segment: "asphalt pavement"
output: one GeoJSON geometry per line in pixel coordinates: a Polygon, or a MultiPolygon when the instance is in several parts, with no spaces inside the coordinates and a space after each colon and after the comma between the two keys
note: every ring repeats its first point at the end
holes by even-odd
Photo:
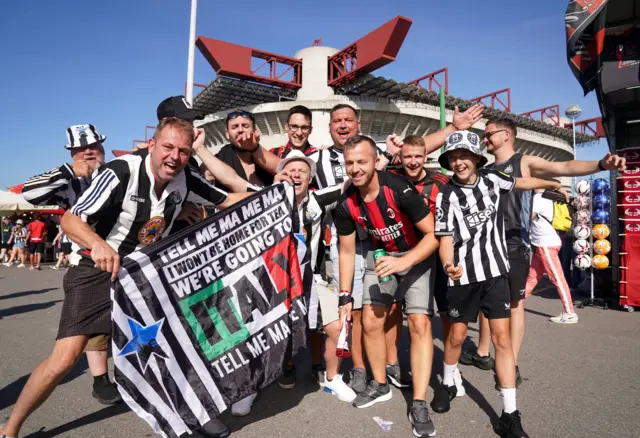
{"type": "MultiPolygon", "coordinates": [[[[519,364],[524,382],[518,391],[518,407],[522,413],[525,429],[531,437],[640,437],[640,314],[594,308],[579,309],[580,324],[567,326],[553,324],[547,320],[562,310],[554,289],[545,289],[526,301],[527,330],[519,364]]],[[[412,433],[406,415],[412,392],[393,389],[393,400],[365,409],[357,409],[319,390],[307,374],[310,370],[308,358],[302,357],[299,363],[300,375],[295,389],[286,391],[274,385],[260,392],[249,417],[233,418],[226,412],[222,418],[233,429],[233,438],[258,437],[411,437],[412,433]],[[393,423],[390,431],[384,431],[372,419],[376,416],[393,423]]],[[[42,271],[30,272],[26,269],[0,268],[0,419],[7,417],[30,373],[50,352],[55,339],[64,294],[61,287],[64,270],[54,271],[47,267],[42,271]]],[[[92,379],[84,357],[47,401],[25,423],[20,437],[154,437],[149,427],[123,404],[105,407],[97,403],[91,396],[92,379]]],[[[450,413],[432,415],[439,437],[493,437],[492,422],[498,418],[502,406],[499,394],[494,388],[493,373],[461,365],[467,395],[454,400],[450,413]]],[[[428,396],[429,402],[442,371],[442,343],[439,319],[434,318],[435,353],[434,374],[428,396]]],[[[406,340],[401,347],[401,362],[408,363],[406,340]]],[[[477,341],[477,329],[473,324],[469,331],[470,341],[477,341]]]]}

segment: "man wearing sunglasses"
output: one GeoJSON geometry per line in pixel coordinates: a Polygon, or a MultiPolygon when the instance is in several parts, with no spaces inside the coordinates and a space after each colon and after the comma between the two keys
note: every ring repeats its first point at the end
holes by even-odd
{"type": "Polygon", "coordinates": [[[287,123],[285,127],[288,137],[288,141],[286,145],[272,149],[271,152],[281,159],[286,158],[289,153],[294,150],[300,151],[306,156],[310,157],[313,161],[317,161],[317,149],[309,144],[309,137],[313,131],[312,122],[312,113],[307,107],[300,105],[296,105],[289,110],[287,118],[287,123]]]}
{"type": "MultiPolygon", "coordinates": [[[[272,184],[280,159],[271,152],[259,145],[260,134],[256,127],[256,121],[252,113],[240,109],[229,113],[226,118],[226,137],[230,143],[224,146],[215,156],[230,167],[243,179],[257,187],[266,187],[272,184]]],[[[224,184],[217,184],[228,190],[224,184]]]]}
{"type": "MultiPolygon", "coordinates": [[[[487,167],[497,170],[517,178],[524,177],[535,177],[545,179],[564,176],[581,176],[594,174],[602,170],[621,171],[627,166],[624,158],[608,153],[600,161],[584,161],[574,160],[562,162],[551,162],[539,157],[515,153],[515,142],[517,134],[517,124],[509,119],[501,119],[489,119],[486,124],[484,138],[488,153],[495,155],[495,162],[487,167]]],[[[509,274],[509,283],[511,291],[511,315],[510,325],[511,337],[516,365],[520,348],[523,341],[525,325],[523,304],[530,261],[529,225],[530,221],[531,191],[513,190],[508,197],[508,206],[505,222],[505,233],[507,241],[508,260],[511,267],[509,274]]],[[[481,369],[488,370],[493,368],[493,360],[490,356],[489,347],[491,342],[488,321],[481,314],[481,329],[477,352],[464,351],[460,359],[460,363],[476,366],[481,369]]],[[[518,367],[516,366],[517,385],[522,382],[518,367]]]]}

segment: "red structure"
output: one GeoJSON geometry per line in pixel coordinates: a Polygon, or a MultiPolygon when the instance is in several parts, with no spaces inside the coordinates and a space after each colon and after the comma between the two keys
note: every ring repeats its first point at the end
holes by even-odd
{"type": "Polygon", "coordinates": [[[560,109],[559,105],[553,105],[551,106],[527,112],[521,114],[521,116],[531,118],[535,120],[538,117],[535,117],[539,115],[539,120],[542,121],[550,120],[557,126],[561,126],[560,119],[560,109]]]}
{"type": "Polygon", "coordinates": [[[511,101],[510,90],[511,89],[507,88],[502,90],[497,91],[478,97],[468,100],[472,102],[486,103],[482,101],[491,97],[491,102],[490,107],[492,108],[501,109],[511,113],[511,101]],[[496,108],[496,103],[499,103],[503,108],[496,108]],[[503,101],[505,93],[506,94],[507,104],[503,101]],[[500,97],[502,94],[502,98],[500,97]]]}
{"type": "Polygon", "coordinates": [[[198,37],[196,45],[214,69],[218,75],[232,77],[289,89],[297,89],[301,87],[301,71],[302,61],[297,59],[235,44],[205,37],[198,37]],[[252,68],[252,63],[255,59],[263,61],[256,69],[252,68]],[[282,79],[290,72],[294,73],[291,80],[282,79]],[[268,67],[268,73],[262,75],[264,67],[268,67]]]}
{"type": "MultiPolygon", "coordinates": [[[[576,132],[601,138],[605,137],[604,129],[602,123],[602,116],[597,118],[587,119],[581,121],[577,121],[575,125],[576,127],[576,132]]],[[[572,129],[572,124],[565,124],[564,128],[572,129]]]]}
{"type": "Polygon", "coordinates": [[[426,88],[422,86],[421,82],[428,79],[428,90],[437,92],[441,88],[444,86],[444,90],[445,94],[449,94],[449,88],[448,67],[446,67],[428,74],[412,81],[407,84],[419,86],[418,87],[422,88],[426,88]],[[434,90],[433,86],[434,82],[438,87],[438,89],[434,90]]]}
{"type": "Polygon", "coordinates": [[[369,73],[394,61],[413,22],[409,19],[401,16],[397,16],[329,58],[329,78],[328,85],[336,87],[353,80],[362,75],[369,73]]]}

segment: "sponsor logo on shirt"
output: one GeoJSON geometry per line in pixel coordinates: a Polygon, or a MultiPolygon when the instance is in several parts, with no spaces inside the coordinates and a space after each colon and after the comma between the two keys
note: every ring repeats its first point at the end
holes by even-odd
{"type": "Polygon", "coordinates": [[[389,242],[394,240],[400,237],[403,233],[403,222],[399,222],[395,224],[388,227],[382,228],[367,228],[368,233],[383,242],[389,242]]]}
{"type": "Polygon", "coordinates": [[[466,223],[469,228],[476,228],[480,227],[490,220],[496,211],[495,207],[491,204],[488,208],[483,211],[473,213],[465,215],[464,219],[466,223]]]}
{"type": "Polygon", "coordinates": [[[157,216],[150,219],[143,225],[138,234],[138,239],[141,244],[146,245],[153,243],[159,239],[162,235],[166,227],[166,223],[164,218],[160,216],[157,216]]]}
{"type": "Polygon", "coordinates": [[[142,203],[146,202],[146,199],[142,197],[140,197],[136,195],[132,195],[131,194],[130,199],[133,202],[142,203]]]}

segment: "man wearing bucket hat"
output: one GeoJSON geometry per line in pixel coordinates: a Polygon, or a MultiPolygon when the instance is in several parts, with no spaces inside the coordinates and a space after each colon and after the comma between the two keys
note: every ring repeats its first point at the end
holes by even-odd
{"type": "MultiPolygon", "coordinates": [[[[64,209],[69,209],[90,185],[93,172],[105,162],[105,155],[103,143],[106,139],[105,135],[101,134],[93,124],[82,124],[68,127],[66,131],[68,142],[64,147],[71,152],[72,164],[67,163],[44,174],[35,176],[26,181],[23,188],[23,197],[29,202],[35,205],[56,205],[64,209]]],[[[85,350],[87,354],[87,360],[91,373],[94,378],[92,396],[102,404],[112,404],[122,401],[114,383],[109,380],[107,362],[108,356],[107,351],[110,341],[110,335],[98,335],[90,339],[85,350]]],[[[71,243],[65,235],[64,243],[71,243]]]]}
{"type": "Polygon", "coordinates": [[[481,310],[489,321],[496,354],[496,373],[500,382],[504,410],[495,431],[504,437],[526,438],[516,404],[516,385],[515,366],[509,328],[510,308],[510,292],[508,279],[509,265],[504,233],[505,208],[501,200],[514,189],[529,190],[540,188],[555,190],[561,188],[560,183],[533,178],[516,178],[495,170],[481,169],[488,161],[480,149],[480,137],[476,134],[466,130],[455,132],[447,137],[445,149],[439,158],[440,166],[455,173],[450,183],[443,187],[437,197],[436,208],[436,235],[440,237],[440,258],[449,278],[447,295],[449,306],[448,313],[451,323],[451,329],[445,342],[444,361],[444,373],[441,387],[436,390],[431,406],[435,413],[447,412],[450,408],[450,403],[457,394],[457,388],[454,381],[462,344],[467,336],[467,323],[476,321],[481,310]]]}

